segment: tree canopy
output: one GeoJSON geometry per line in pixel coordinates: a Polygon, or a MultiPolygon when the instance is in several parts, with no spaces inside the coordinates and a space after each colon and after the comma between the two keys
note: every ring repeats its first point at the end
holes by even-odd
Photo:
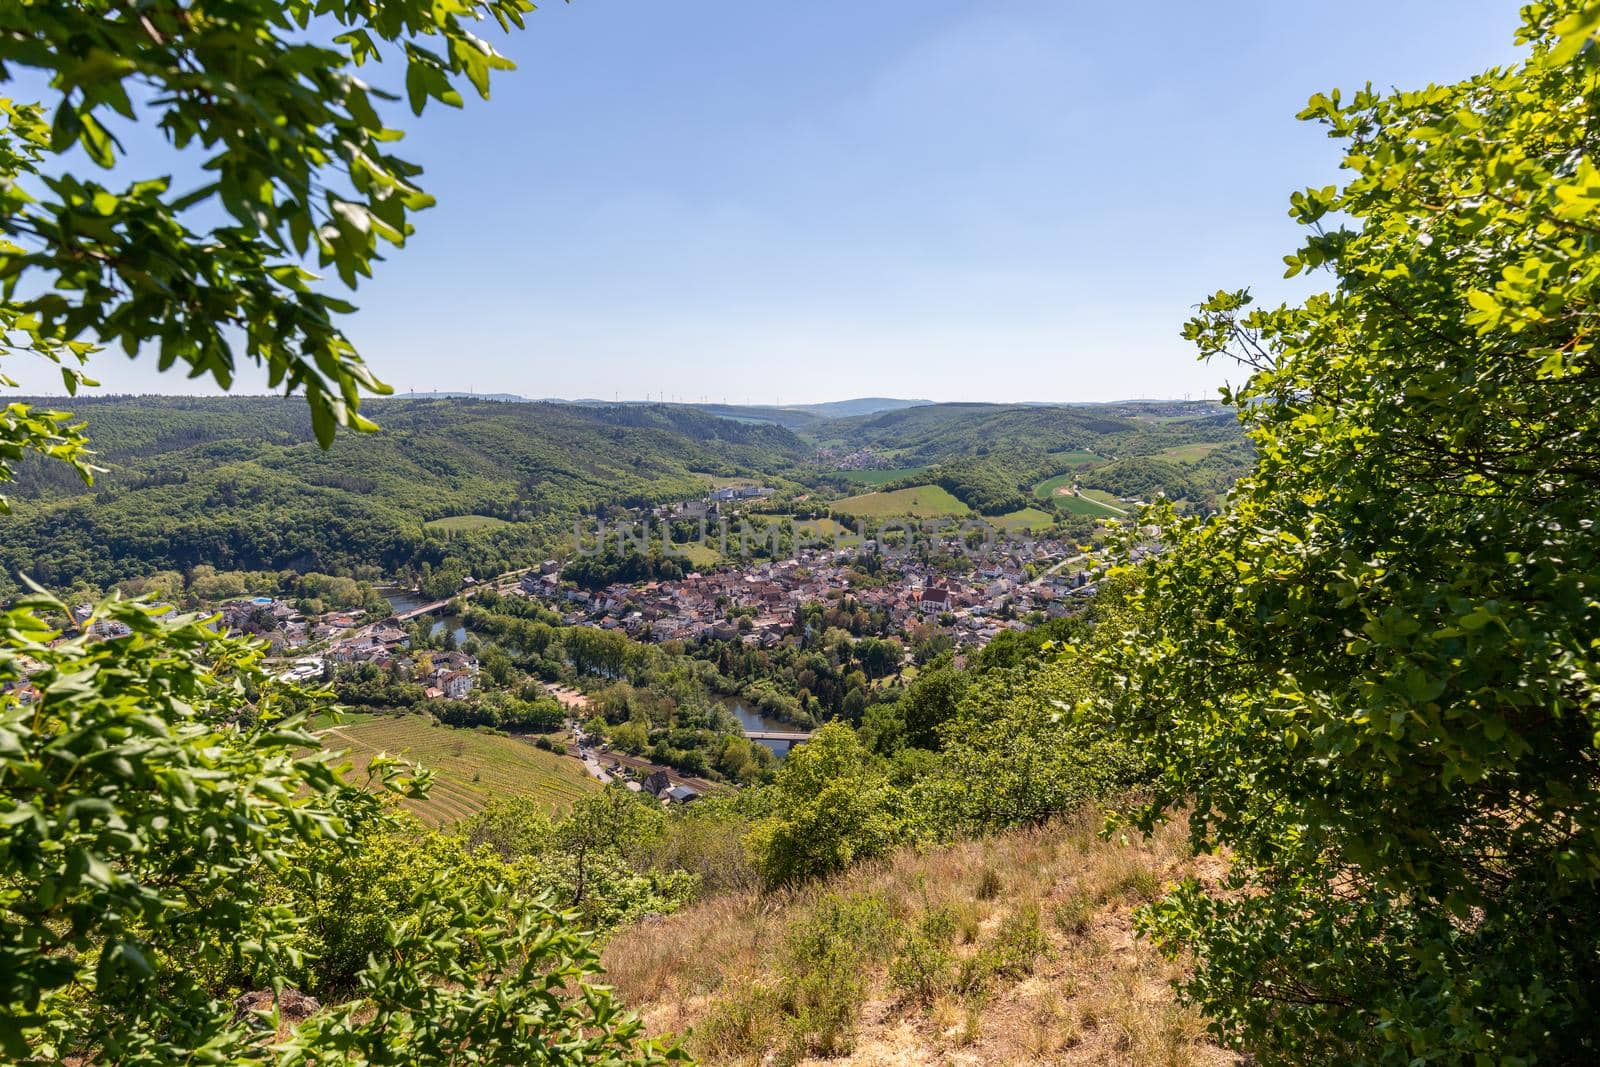
{"type": "MultiPolygon", "coordinates": [[[[575,919],[510,889],[498,860],[438,841],[415,843],[377,794],[428,786],[383,757],[367,763],[368,781],[350,781],[305,728],[304,709],[320,699],[288,690],[261,671],[262,647],[215,632],[206,620],[109,598],[68,635],[69,608],[41,591],[0,614],[0,1045],[8,1062],[413,1064],[418,1062],[647,1063],[677,1056],[645,1042],[592,979],[598,963],[575,919]],[[280,991],[321,974],[342,1002],[281,1027],[233,1004],[238,989],[280,991]],[[359,917],[338,909],[355,894],[366,903],[359,917]]],[[[388,153],[400,133],[378,117],[387,95],[363,82],[355,69],[386,57],[402,60],[408,105],[461,104],[461,83],[487,95],[490,71],[511,66],[468,25],[521,26],[528,0],[207,0],[181,5],[109,5],[78,0],[29,0],[0,8],[0,83],[31,67],[49,81],[49,102],[0,98],[0,356],[32,355],[58,363],[69,390],[90,381],[84,367],[102,343],[230,385],[241,360],[261,364],[274,387],[305,395],[315,438],[326,447],[339,427],[372,428],[358,413],[361,392],[385,392],[337,326],[351,306],[310,273],[308,263],[331,268],[346,289],[371,272],[380,244],[403,245],[414,212],[429,205],[415,166],[388,153]],[[146,172],[118,133],[144,124],[200,175],[192,187],[146,172]],[[74,173],[77,149],[104,172],[102,181],[74,173]]],[[[17,402],[0,415],[0,479],[30,455],[64,461],[91,477],[82,425],[17,402]]]]}
{"type": "Polygon", "coordinates": [[[1594,346],[1600,263],[1600,173],[1593,164],[1600,85],[1594,5],[1545,2],[1524,9],[1525,62],[1452,84],[1409,91],[1316,95],[1302,115],[1346,143],[1344,184],[1295,193],[1291,213],[1313,231],[1288,268],[1330,272],[1334,288],[1297,305],[1257,310],[1245,291],[1217,293],[1186,330],[1205,355],[1240,359],[1251,377],[1232,393],[1260,458],[1220,516],[1166,523],[1167,553],[1134,567],[1137,624],[1108,661],[1107,691],[1136,744],[1161,774],[1143,821],[1190,803],[1196,844],[1234,855],[1233,877],[1220,893],[1190,883],[1146,916],[1148,929],[1173,950],[1193,950],[1199,963],[1187,987],[1225,1036],[1275,1062],[1586,1061],[1600,1053],[1600,948],[1592,918],[1600,904],[1599,663],[1600,376],[1594,346]]]}
{"type": "Polygon", "coordinates": [[[28,350],[62,364],[64,382],[75,389],[93,343],[119,345],[128,355],[155,354],[164,370],[180,362],[228,389],[241,359],[259,363],[274,386],[306,395],[317,440],[327,445],[339,426],[370,427],[358,413],[361,391],[388,392],[359,357],[337,323],[353,307],[327,291],[301,261],[309,255],[350,289],[371,273],[382,244],[401,247],[412,229],[411,216],[433,202],[416,181],[421,169],[389,152],[403,131],[386,125],[378,110],[396,97],[363,81],[356,69],[390,58],[403,62],[407,104],[418,115],[430,101],[461,107],[461,82],[487,97],[491,72],[512,65],[468,26],[490,18],[504,29],[521,26],[530,0],[386,0],[382,3],[263,0],[129,8],[72,0],[28,0],[0,11],[0,81],[30,67],[48,78],[52,101],[0,101],[0,207],[6,240],[0,246],[8,350],[28,350]],[[175,155],[190,151],[201,176],[192,188],[178,188],[171,174],[136,174],[148,163],[126,149],[118,132],[136,122],[158,129],[175,155]],[[70,172],[67,152],[76,146],[105,173],[105,182],[70,172]]]}

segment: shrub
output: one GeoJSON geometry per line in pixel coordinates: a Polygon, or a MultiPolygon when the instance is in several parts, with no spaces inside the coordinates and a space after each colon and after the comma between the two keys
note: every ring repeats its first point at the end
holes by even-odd
{"type": "Polygon", "coordinates": [[[1231,396],[1256,448],[1257,461],[1213,520],[1151,514],[1166,551],[1132,565],[1134,624],[1111,650],[1103,691],[1130,739],[1159,770],[1151,804],[1135,814],[1143,827],[1174,807],[1190,807],[1195,847],[1230,852],[1232,880],[1219,891],[1191,881],[1144,913],[1144,930],[1197,964],[1185,986],[1225,1038],[1272,1063],[1596,1062],[1600,1051],[1600,811],[1600,604],[1594,595],[1600,567],[1600,376],[1594,372],[1600,248],[1591,237],[1600,202],[1594,156],[1597,8],[1590,2],[1551,0],[1523,8],[1524,61],[1425,90],[1316,95],[1302,114],[1346,142],[1344,184],[1294,193],[1290,212],[1309,229],[1289,273],[1326,269],[1330,290],[1293,305],[1256,309],[1245,290],[1215,294],[1184,331],[1207,356],[1243,358],[1253,373],[1231,396]]]}
{"type": "Polygon", "coordinates": [[[784,1048],[785,1059],[792,1062],[807,1055],[832,1056],[846,1053],[852,1048],[856,1023],[868,989],[868,967],[885,955],[891,943],[894,924],[886,902],[875,896],[852,898],[829,894],[819,901],[809,916],[791,931],[784,946],[781,970],[784,979],[778,996],[787,1036],[784,1048]]]}
{"type": "Polygon", "coordinates": [[[771,815],[757,823],[745,840],[754,864],[769,885],[792,883],[841,871],[859,859],[882,854],[908,835],[900,791],[890,785],[881,760],[868,752],[848,726],[833,722],[819,729],[808,742],[792,752],[779,769],[769,795],[771,815]]]}
{"type": "Polygon", "coordinates": [[[949,908],[936,908],[925,913],[919,924],[905,934],[898,954],[890,965],[890,982],[908,999],[925,1007],[949,990],[953,983],[953,956],[949,948],[957,932],[957,918],[949,908]]]}

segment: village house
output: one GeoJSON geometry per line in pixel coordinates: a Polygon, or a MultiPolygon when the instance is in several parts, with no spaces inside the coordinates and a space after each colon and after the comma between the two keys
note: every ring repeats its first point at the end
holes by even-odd
{"type": "Polygon", "coordinates": [[[470,672],[462,670],[446,671],[438,677],[438,688],[447,699],[456,700],[462,700],[471,692],[474,682],[474,677],[470,672]]]}
{"type": "MultiPolygon", "coordinates": [[[[681,579],[612,584],[594,595],[560,583],[554,574],[523,576],[522,591],[558,609],[567,625],[589,625],[608,630],[623,629],[643,641],[742,639],[746,645],[771,648],[789,637],[800,608],[809,603],[824,603],[847,594],[856,606],[884,615],[894,628],[956,616],[949,631],[964,640],[989,639],[1003,624],[976,624],[975,619],[1055,607],[1059,598],[1086,580],[1082,575],[1054,574],[1035,585],[1026,578],[1024,563],[1041,568],[1079,549],[1059,541],[1033,541],[998,552],[987,546],[982,563],[969,555],[973,585],[969,593],[957,592],[951,581],[951,560],[901,559],[895,565],[898,582],[864,584],[857,566],[861,546],[801,549],[798,558],[758,562],[704,574],[695,571],[681,579]],[[728,619],[729,613],[751,616],[750,622],[728,619]]],[[[946,538],[953,556],[961,556],[959,540],[946,538]]]]}

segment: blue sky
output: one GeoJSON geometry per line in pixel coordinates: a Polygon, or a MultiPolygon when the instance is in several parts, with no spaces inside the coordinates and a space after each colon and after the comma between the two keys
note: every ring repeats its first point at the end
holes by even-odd
{"type": "MultiPolygon", "coordinates": [[[[1514,59],[1515,4],[1498,0],[1344,0],[1340,3],[1038,0],[819,0],[805,5],[748,0],[581,0],[541,7],[524,33],[496,42],[520,67],[496,81],[493,100],[412,120],[402,154],[421,163],[440,206],[419,217],[419,234],[361,287],[349,329],[368,361],[398,390],[467,389],[541,395],[797,403],[864,395],[1000,401],[1205,396],[1236,370],[1199,364],[1177,334],[1193,303],[1217,288],[1250,285],[1266,298],[1292,298],[1307,286],[1281,282],[1281,258],[1298,240],[1284,209],[1292,189],[1337,181],[1337,145],[1293,116],[1311,93],[1339,86],[1421,86],[1514,59]]],[[[206,387],[106,353],[95,370],[107,391],[206,391],[206,387]]]]}

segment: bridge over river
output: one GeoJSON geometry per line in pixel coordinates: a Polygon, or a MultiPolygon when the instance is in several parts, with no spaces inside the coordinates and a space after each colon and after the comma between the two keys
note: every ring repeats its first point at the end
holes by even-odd
{"type": "Polygon", "coordinates": [[[402,612],[398,612],[391,617],[402,622],[440,612],[452,602],[447,599],[417,606],[402,612]]]}
{"type": "Polygon", "coordinates": [[[812,735],[808,732],[792,732],[759,730],[755,731],[745,730],[744,737],[753,740],[783,741],[793,744],[798,744],[809,740],[812,735]]]}

